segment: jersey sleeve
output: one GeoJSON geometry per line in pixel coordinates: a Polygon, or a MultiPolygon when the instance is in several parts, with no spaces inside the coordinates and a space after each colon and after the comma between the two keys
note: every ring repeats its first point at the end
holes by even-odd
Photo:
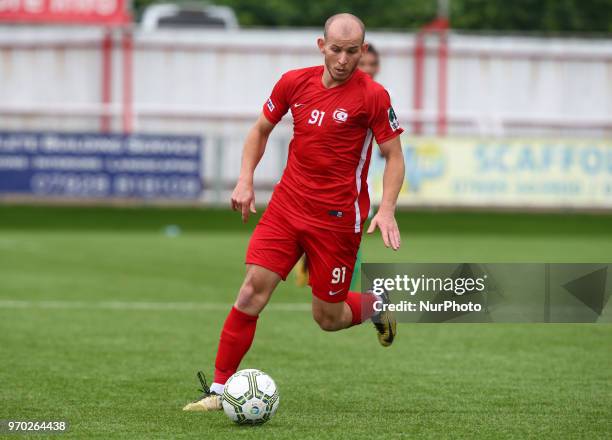
{"type": "Polygon", "coordinates": [[[275,85],[270,96],[263,106],[263,112],[266,118],[273,124],[277,124],[287,112],[290,106],[291,78],[285,73],[275,85]]]}
{"type": "Polygon", "coordinates": [[[391,100],[389,94],[384,88],[380,87],[372,94],[370,119],[369,123],[374,135],[376,141],[379,145],[401,134],[403,130],[400,126],[396,115],[391,105],[391,100]]]}

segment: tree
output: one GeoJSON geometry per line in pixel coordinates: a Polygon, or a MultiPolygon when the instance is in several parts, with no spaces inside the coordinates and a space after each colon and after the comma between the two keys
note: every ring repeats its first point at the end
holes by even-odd
{"type": "MultiPolygon", "coordinates": [[[[612,0],[450,0],[450,14],[451,26],[456,29],[479,31],[577,32],[612,32],[612,0]]],[[[236,13],[241,26],[288,27],[321,27],[325,19],[331,15],[340,12],[351,12],[363,19],[369,29],[417,29],[435,18],[437,7],[437,0],[314,0],[310,1],[298,0],[216,0],[215,4],[231,6],[236,13]]],[[[134,6],[139,13],[154,1],[150,0],[134,0],[134,6]]]]}

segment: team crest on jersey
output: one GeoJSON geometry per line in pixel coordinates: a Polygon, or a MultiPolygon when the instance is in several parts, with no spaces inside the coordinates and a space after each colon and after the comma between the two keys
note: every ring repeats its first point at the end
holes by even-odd
{"type": "Polygon", "coordinates": [[[267,106],[270,112],[273,112],[275,108],[275,106],[272,101],[270,97],[267,102],[267,106]]]}
{"type": "Polygon", "coordinates": [[[333,112],[333,118],[336,122],[343,123],[347,121],[348,115],[347,111],[345,109],[339,108],[333,112]]]}
{"type": "Polygon", "coordinates": [[[399,123],[397,116],[392,107],[389,107],[388,112],[389,123],[392,130],[395,131],[400,128],[399,123]]]}

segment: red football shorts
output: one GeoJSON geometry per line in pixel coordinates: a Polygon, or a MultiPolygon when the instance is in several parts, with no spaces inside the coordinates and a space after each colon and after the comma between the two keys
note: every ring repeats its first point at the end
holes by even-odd
{"type": "Polygon", "coordinates": [[[315,296],[326,302],[340,302],[345,300],[348,293],[361,238],[361,233],[335,231],[313,226],[305,219],[301,220],[294,214],[289,214],[279,206],[273,197],[266,210],[252,234],[246,254],[246,263],[261,266],[276,273],[284,280],[304,252],[308,256],[309,283],[315,296]]]}

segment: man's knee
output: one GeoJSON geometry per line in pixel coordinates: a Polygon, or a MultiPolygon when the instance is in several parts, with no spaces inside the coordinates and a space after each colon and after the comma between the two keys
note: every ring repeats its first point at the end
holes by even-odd
{"type": "Polygon", "coordinates": [[[270,280],[261,274],[257,273],[257,270],[248,270],[242,285],[240,288],[236,304],[239,309],[245,311],[249,310],[251,311],[263,308],[267,302],[271,293],[274,288],[274,280],[270,280]]]}
{"type": "Polygon", "coordinates": [[[332,314],[321,311],[313,311],[313,317],[321,329],[325,331],[336,331],[342,328],[340,321],[337,317],[332,314]]]}
{"type": "Polygon", "coordinates": [[[266,302],[265,301],[266,296],[262,288],[255,283],[253,279],[251,279],[247,276],[240,288],[237,300],[237,305],[240,310],[247,307],[256,307],[266,302]]]}

